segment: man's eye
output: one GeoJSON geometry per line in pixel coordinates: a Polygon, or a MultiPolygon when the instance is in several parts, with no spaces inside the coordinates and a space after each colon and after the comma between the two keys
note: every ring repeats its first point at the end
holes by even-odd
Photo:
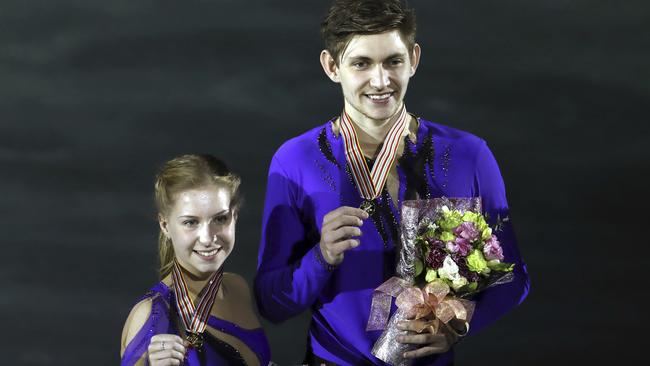
{"type": "Polygon", "coordinates": [[[216,218],[216,221],[221,224],[227,223],[229,219],[229,215],[221,215],[216,218]]]}
{"type": "Polygon", "coordinates": [[[358,68],[356,69],[360,69],[363,68],[367,66],[367,63],[363,62],[355,62],[354,64],[353,62],[353,67],[358,68]]]}
{"type": "Polygon", "coordinates": [[[389,63],[392,66],[398,66],[402,64],[403,62],[403,60],[401,59],[392,59],[394,60],[390,60],[389,63]]]}

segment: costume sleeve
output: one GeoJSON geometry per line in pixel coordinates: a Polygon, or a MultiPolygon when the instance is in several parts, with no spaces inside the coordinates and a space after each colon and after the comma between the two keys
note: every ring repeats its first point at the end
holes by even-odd
{"type": "Polygon", "coordinates": [[[320,237],[315,226],[303,212],[309,200],[296,178],[291,178],[283,168],[276,153],[271,163],[269,171],[262,227],[262,234],[258,259],[258,268],[254,284],[254,289],[259,310],[264,317],[273,322],[281,322],[302,312],[313,304],[330,276],[333,268],[324,261],[319,245],[320,237]]]}
{"type": "Polygon", "coordinates": [[[486,290],[477,297],[476,309],[470,325],[470,333],[474,333],[493,322],[518,305],[524,300],[529,291],[529,279],[524,261],[519,254],[507,203],[504,184],[498,165],[492,153],[485,142],[481,141],[476,161],[475,182],[476,188],[482,199],[484,211],[488,214],[490,226],[494,225],[498,219],[507,219],[503,224],[502,230],[496,233],[497,237],[501,244],[504,256],[504,262],[515,263],[514,272],[514,281],[509,283],[495,286],[486,290]]]}

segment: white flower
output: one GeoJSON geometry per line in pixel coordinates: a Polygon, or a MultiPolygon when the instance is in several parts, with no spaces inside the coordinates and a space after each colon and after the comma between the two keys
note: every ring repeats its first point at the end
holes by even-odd
{"type": "Polygon", "coordinates": [[[441,278],[447,279],[453,282],[460,279],[462,277],[458,274],[459,269],[457,265],[450,256],[446,256],[446,258],[444,259],[442,267],[438,271],[438,276],[441,278]]]}

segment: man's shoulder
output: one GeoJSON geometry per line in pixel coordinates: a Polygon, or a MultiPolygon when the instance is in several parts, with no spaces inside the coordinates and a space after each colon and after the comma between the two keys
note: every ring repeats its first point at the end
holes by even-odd
{"type": "Polygon", "coordinates": [[[458,150],[464,150],[468,152],[475,152],[481,148],[486,144],[485,140],[475,134],[444,124],[430,121],[420,118],[419,121],[424,130],[425,136],[431,136],[432,139],[436,140],[446,146],[458,150]]]}
{"type": "Polygon", "coordinates": [[[326,134],[327,125],[332,121],[328,121],[284,142],[277,150],[274,155],[274,159],[295,161],[299,158],[304,157],[319,151],[319,139],[322,138],[321,135],[326,134]]]}

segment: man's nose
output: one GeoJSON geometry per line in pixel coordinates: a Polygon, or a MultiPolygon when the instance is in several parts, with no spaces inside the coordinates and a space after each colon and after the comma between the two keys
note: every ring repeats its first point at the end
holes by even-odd
{"type": "Polygon", "coordinates": [[[370,81],[370,86],[377,90],[382,90],[388,87],[390,82],[388,76],[387,70],[384,70],[383,65],[379,64],[373,69],[370,81]]]}

